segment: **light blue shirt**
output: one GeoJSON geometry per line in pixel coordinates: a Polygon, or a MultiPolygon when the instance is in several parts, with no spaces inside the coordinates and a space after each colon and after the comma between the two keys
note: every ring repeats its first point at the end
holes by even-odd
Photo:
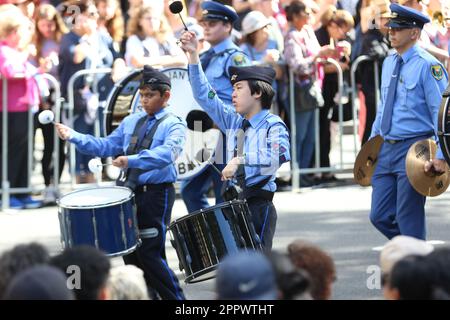
{"type": "MultiPolygon", "coordinates": [[[[244,149],[246,186],[250,186],[254,185],[270,176],[270,180],[262,189],[274,192],[276,189],[275,179],[277,170],[281,164],[290,160],[290,144],[288,131],[283,121],[277,116],[270,113],[268,109],[263,109],[249,120],[251,127],[247,129],[244,144],[244,149]]],[[[222,132],[226,134],[227,158],[227,162],[233,158],[236,145],[236,132],[242,127],[243,117],[236,112],[233,105],[228,105],[222,101],[208,82],[199,64],[194,65],[189,65],[189,71],[190,81],[194,96],[197,102],[208,114],[217,125],[222,132]]]]}
{"type": "MultiPolygon", "coordinates": [[[[437,133],[438,115],[443,92],[448,84],[448,76],[446,70],[437,59],[416,44],[401,55],[403,62],[400,70],[393,110],[391,129],[384,139],[400,140],[427,135],[431,132],[437,133]]],[[[371,137],[382,134],[380,128],[390,81],[399,54],[394,53],[386,58],[383,64],[381,88],[381,97],[377,112],[376,118],[372,130],[371,137]]],[[[440,148],[438,151],[437,158],[444,159],[440,148]]]]}
{"type": "MultiPolygon", "coordinates": [[[[142,150],[137,154],[128,156],[128,168],[138,168],[146,171],[139,176],[138,181],[138,185],[147,184],[172,183],[176,181],[177,175],[174,161],[182,151],[185,141],[186,123],[175,115],[171,115],[160,123],[153,137],[151,148],[142,150]]],[[[105,138],[97,138],[92,136],[79,133],[73,130],[71,132],[70,142],[75,144],[77,149],[81,152],[87,154],[102,157],[116,156],[126,153],[136,126],[138,122],[142,117],[146,117],[148,113],[142,112],[132,114],[123,119],[118,128],[105,138]]],[[[163,109],[154,115],[155,120],[149,124],[148,130],[161,118],[169,112],[163,109]]]]}
{"type": "Polygon", "coordinates": [[[248,59],[239,47],[229,37],[213,47],[215,54],[205,71],[206,76],[208,80],[217,93],[220,99],[226,103],[231,104],[231,96],[233,89],[229,79],[228,70],[229,66],[242,66],[251,65],[248,59]]]}

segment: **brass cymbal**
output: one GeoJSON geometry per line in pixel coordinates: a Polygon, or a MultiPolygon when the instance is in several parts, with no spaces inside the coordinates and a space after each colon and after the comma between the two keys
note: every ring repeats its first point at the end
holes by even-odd
{"type": "Polygon", "coordinates": [[[435,158],[437,147],[435,142],[431,139],[419,140],[411,146],[406,157],[406,172],[409,180],[414,189],[419,193],[425,196],[429,196],[433,197],[441,194],[446,191],[450,183],[450,173],[447,163],[446,166],[446,171],[442,175],[432,171],[428,172],[424,172],[424,166],[427,161],[435,158]]]}
{"type": "Polygon", "coordinates": [[[378,135],[366,142],[362,147],[356,158],[353,171],[354,175],[354,179],[359,185],[364,186],[371,186],[371,178],[375,170],[377,163],[378,158],[378,154],[384,141],[382,137],[378,135]]]}

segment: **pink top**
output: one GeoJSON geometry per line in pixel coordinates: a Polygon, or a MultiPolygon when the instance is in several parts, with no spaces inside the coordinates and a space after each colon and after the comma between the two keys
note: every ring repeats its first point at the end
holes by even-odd
{"type": "Polygon", "coordinates": [[[308,25],[304,25],[300,31],[293,29],[290,30],[285,39],[285,48],[284,53],[287,64],[296,74],[302,78],[307,77],[311,79],[315,79],[317,70],[318,79],[321,85],[324,75],[322,66],[315,63],[314,56],[320,52],[321,48],[312,27],[308,25]]]}
{"type": "MultiPolygon", "coordinates": [[[[38,105],[40,100],[37,83],[33,77],[37,73],[37,69],[27,61],[27,55],[15,49],[8,46],[3,42],[0,42],[0,75],[2,79],[7,79],[8,105],[7,111],[12,112],[22,112],[27,111],[30,107],[38,105]]],[[[0,111],[3,111],[3,98],[2,94],[3,90],[3,80],[0,80],[0,111]]]]}

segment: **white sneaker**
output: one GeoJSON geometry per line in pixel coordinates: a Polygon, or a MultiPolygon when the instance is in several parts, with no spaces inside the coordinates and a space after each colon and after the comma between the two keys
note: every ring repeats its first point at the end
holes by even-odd
{"type": "Polygon", "coordinates": [[[43,203],[46,204],[55,204],[56,202],[56,191],[54,187],[52,186],[47,186],[43,193],[43,203]]]}

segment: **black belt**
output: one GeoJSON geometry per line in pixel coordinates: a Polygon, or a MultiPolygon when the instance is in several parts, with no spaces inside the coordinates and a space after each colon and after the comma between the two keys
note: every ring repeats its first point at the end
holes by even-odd
{"type": "Polygon", "coordinates": [[[161,183],[159,184],[146,184],[137,186],[134,191],[136,192],[134,193],[141,193],[146,192],[150,190],[158,190],[170,187],[173,187],[173,183],[161,183]]]}
{"type": "Polygon", "coordinates": [[[248,200],[254,198],[260,198],[265,200],[272,201],[274,196],[274,192],[269,191],[258,188],[254,188],[248,187],[250,188],[245,188],[242,193],[242,198],[248,200]]]}
{"type": "Polygon", "coordinates": [[[412,139],[416,139],[422,137],[429,137],[435,135],[433,134],[435,133],[431,132],[429,133],[428,133],[414,137],[399,140],[389,139],[385,139],[384,141],[392,145],[402,142],[404,142],[412,139]]]}

